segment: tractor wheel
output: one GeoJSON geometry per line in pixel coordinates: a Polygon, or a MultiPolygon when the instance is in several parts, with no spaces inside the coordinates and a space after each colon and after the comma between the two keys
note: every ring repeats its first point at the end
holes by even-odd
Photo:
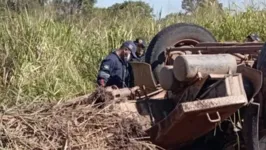
{"type": "Polygon", "coordinates": [[[156,81],[158,82],[158,78],[159,72],[163,65],[165,60],[164,52],[166,48],[171,46],[173,47],[177,47],[191,45],[196,45],[197,43],[204,42],[217,42],[215,38],[209,31],[202,27],[194,24],[180,23],[176,24],[174,24],[165,28],[155,35],[153,39],[151,41],[147,49],[147,51],[145,55],[145,62],[151,64],[153,73],[156,81]]]}

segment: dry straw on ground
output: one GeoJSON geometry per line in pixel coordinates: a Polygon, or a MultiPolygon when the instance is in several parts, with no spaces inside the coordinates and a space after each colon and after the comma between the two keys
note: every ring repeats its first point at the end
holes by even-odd
{"type": "Polygon", "coordinates": [[[98,90],[94,93],[74,100],[61,103],[39,103],[12,109],[6,109],[2,108],[2,112],[0,114],[0,147],[7,149],[17,149],[21,150],[26,149],[42,150],[55,149],[59,150],[72,149],[133,149],[155,149],[153,145],[145,140],[146,135],[138,121],[132,118],[127,118],[128,114],[120,112],[114,108],[116,102],[109,100],[112,99],[101,90],[98,90]],[[97,100],[104,103],[95,103],[97,100]]]}

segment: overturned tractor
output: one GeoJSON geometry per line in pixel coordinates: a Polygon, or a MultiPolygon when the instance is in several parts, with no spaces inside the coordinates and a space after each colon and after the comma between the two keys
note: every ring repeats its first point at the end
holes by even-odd
{"type": "Polygon", "coordinates": [[[145,62],[131,62],[134,74],[135,87],[120,89],[115,87],[99,88],[93,93],[64,102],[31,104],[17,109],[0,107],[0,147],[8,149],[147,149],[152,149],[156,147],[173,150],[266,150],[266,104],[264,98],[266,94],[265,85],[266,64],[265,60],[266,46],[262,43],[219,43],[209,31],[197,25],[180,23],[169,26],[158,33],[152,40],[148,48],[145,58],[145,62]],[[138,140],[148,140],[148,143],[138,140]]]}
{"type": "Polygon", "coordinates": [[[266,149],[266,135],[265,131],[266,121],[266,116],[264,96],[265,95],[264,82],[263,78],[265,74],[265,50],[264,43],[219,43],[209,31],[197,25],[180,23],[169,26],[158,33],[152,40],[148,48],[145,58],[145,62],[131,62],[134,71],[135,85],[141,89],[135,103],[137,110],[140,115],[149,117],[151,122],[151,126],[147,131],[151,138],[151,141],[157,145],[166,149],[204,149],[226,150],[237,149],[258,150],[266,149]]]}

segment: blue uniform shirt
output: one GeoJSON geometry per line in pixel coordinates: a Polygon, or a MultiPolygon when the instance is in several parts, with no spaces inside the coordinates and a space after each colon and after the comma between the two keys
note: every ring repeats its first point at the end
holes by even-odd
{"type": "Polygon", "coordinates": [[[131,68],[130,64],[119,58],[119,57],[115,52],[111,52],[102,62],[100,66],[99,72],[97,78],[97,83],[100,85],[101,80],[103,80],[106,86],[116,85],[118,88],[131,87],[133,86],[134,79],[133,78],[132,68],[131,68]]]}

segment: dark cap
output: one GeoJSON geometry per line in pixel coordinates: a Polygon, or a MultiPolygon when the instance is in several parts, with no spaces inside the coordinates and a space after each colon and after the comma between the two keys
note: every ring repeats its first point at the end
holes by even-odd
{"type": "Polygon", "coordinates": [[[253,33],[249,35],[248,34],[247,38],[252,40],[255,41],[261,41],[260,37],[256,34],[254,33],[253,33]]]}
{"type": "Polygon", "coordinates": [[[122,45],[121,47],[125,47],[129,49],[130,50],[133,57],[136,58],[137,58],[136,53],[137,48],[133,41],[125,41],[122,45]]]}
{"type": "Polygon", "coordinates": [[[146,42],[141,38],[137,38],[134,42],[137,46],[141,46],[143,48],[147,47],[146,46],[146,42]]]}

